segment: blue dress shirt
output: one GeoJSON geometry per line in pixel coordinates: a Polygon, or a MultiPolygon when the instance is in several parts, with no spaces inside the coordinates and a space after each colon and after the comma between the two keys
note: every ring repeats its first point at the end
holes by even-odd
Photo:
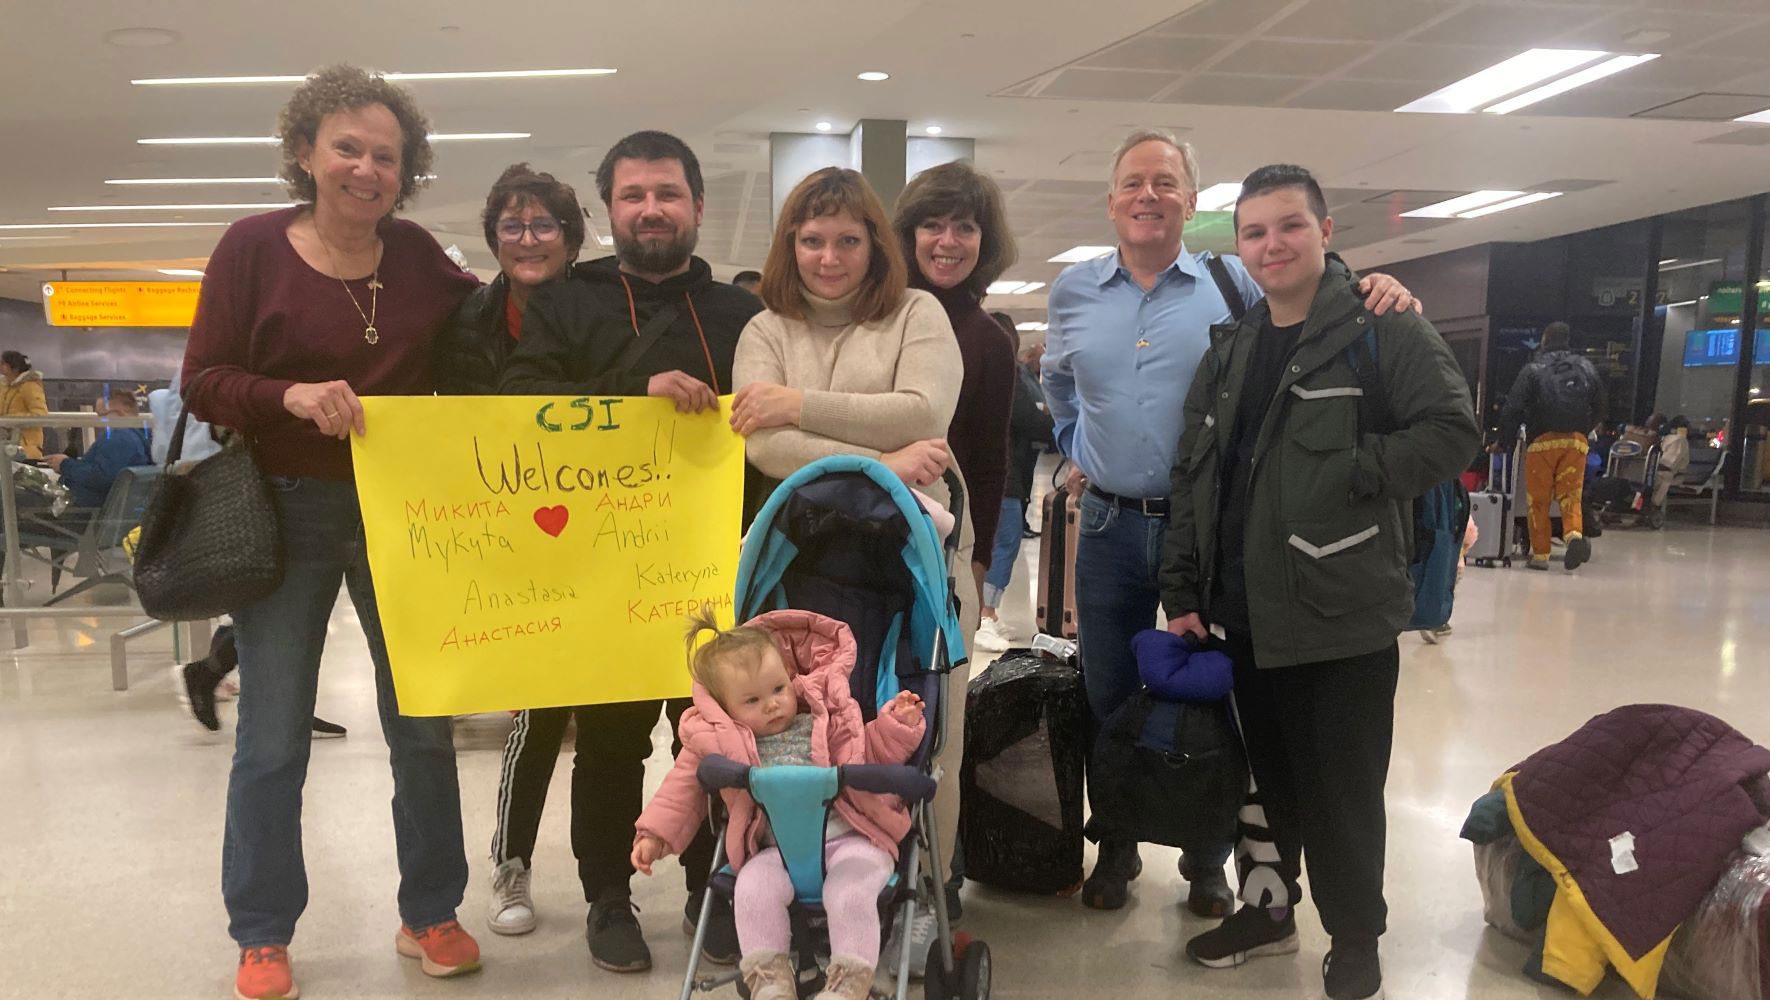
{"type": "MultiPolygon", "coordinates": [[[[1183,405],[1199,363],[1208,348],[1210,326],[1231,321],[1230,310],[1206,266],[1207,253],[1189,253],[1183,244],[1177,259],[1162,272],[1148,293],[1133,280],[1116,250],[1108,256],[1070,265],[1054,282],[1048,301],[1048,330],[1042,368],[1044,388],[1059,447],[1102,491],[1134,498],[1167,498],[1182,426],[1183,405]]],[[[1227,256],[1223,260],[1249,308],[1265,297],[1237,257],[1227,256]]]]}

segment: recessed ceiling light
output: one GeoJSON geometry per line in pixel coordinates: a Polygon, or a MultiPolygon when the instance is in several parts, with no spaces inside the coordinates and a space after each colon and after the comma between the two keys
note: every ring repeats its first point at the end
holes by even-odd
{"type": "Polygon", "coordinates": [[[1203,212],[1214,212],[1227,210],[1235,204],[1241,191],[1241,184],[1237,182],[1223,182],[1211,186],[1198,193],[1196,210],[1203,212]]]}
{"type": "Polygon", "coordinates": [[[296,202],[284,202],[268,203],[202,203],[178,204],[109,205],[63,206],[48,207],[47,211],[56,212],[137,211],[170,211],[245,210],[285,208],[295,206],[296,202]]]}
{"type": "Polygon", "coordinates": [[[1488,114],[1506,114],[1540,102],[1631,68],[1659,58],[1658,54],[1637,54],[1616,56],[1484,109],[1488,114]]]}
{"type": "Polygon", "coordinates": [[[1095,259],[1112,252],[1117,248],[1110,246],[1078,245],[1047,260],[1052,263],[1072,263],[1095,259]]]}
{"type": "Polygon", "coordinates": [[[999,280],[988,286],[986,294],[995,295],[1027,294],[1045,286],[1045,282],[1027,281],[999,280]]]}
{"type": "Polygon", "coordinates": [[[1016,324],[1016,329],[1020,331],[1042,332],[1048,330],[1048,322],[1025,321],[1016,324]]]}
{"type": "Polygon", "coordinates": [[[1676,263],[1680,258],[1670,258],[1659,261],[1659,267],[1662,269],[1668,265],[1676,263]]]}
{"type": "Polygon", "coordinates": [[[928,125],[924,130],[927,135],[934,136],[938,136],[943,132],[943,128],[938,125],[928,125]]]}
{"type": "Polygon", "coordinates": [[[159,47],[176,43],[183,38],[178,32],[167,29],[152,27],[134,27],[114,30],[106,33],[102,38],[107,44],[118,47],[133,48],[159,47]]]}
{"type": "Polygon", "coordinates": [[[1733,119],[1737,122],[1750,123],[1770,124],[1770,109],[1733,119]]]}
{"type": "Polygon", "coordinates": [[[1482,190],[1399,214],[1405,218],[1454,218],[1465,212],[1521,197],[1526,192],[1503,190],[1482,190]]]}
{"type": "Polygon", "coordinates": [[[1469,113],[1530,87],[1595,62],[1610,54],[1604,51],[1560,49],[1531,49],[1398,108],[1397,112],[1469,113]]]}
{"type": "Polygon", "coordinates": [[[1537,203],[1561,196],[1562,192],[1534,192],[1520,197],[1461,213],[1457,217],[1463,219],[1473,219],[1537,203]]]}
{"type": "Polygon", "coordinates": [[[221,184],[260,185],[281,183],[280,178],[230,177],[212,177],[210,178],[132,178],[110,179],[103,182],[108,185],[198,185],[221,184]]]}
{"type": "Polygon", "coordinates": [[[1713,258],[1681,263],[1671,266],[1662,263],[1658,269],[1660,271],[1672,271],[1703,266],[1723,262],[1718,258],[1713,258]]]}
{"type": "Polygon", "coordinates": [[[173,268],[169,269],[162,268],[157,270],[161,274],[176,277],[195,277],[200,278],[204,276],[203,270],[173,268]]]}
{"type": "Polygon", "coordinates": [[[815,128],[820,132],[830,132],[834,127],[832,123],[827,121],[820,121],[816,123],[815,128]]]}
{"type": "Polygon", "coordinates": [[[887,80],[891,77],[888,73],[880,71],[866,71],[858,74],[857,79],[868,82],[879,82],[887,80]]]}
{"type": "Polygon", "coordinates": [[[221,227],[229,224],[222,222],[102,222],[96,223],[20,224],[0,224],[0,230],[12,231],[27,230],[66,230],[128,228],[188,228],[221,227]]]}
{"type": "MultiPolygon", "coordinates": [[[[618,70],[611,68],[542,69],[540,70],[385,73],[383,78],[395,82],[573,77],[614,75],[618,70]]],[[[140,86],[245,85],[303,83],[307,78],[301,75],[242,75],[232,76],[156,78],[135,79],[130,83],[140,86]]]]}
{"type": "MultiPolygon", "coordinates": [[[[277,136],[236,136],[232,137],[190,137],[137,139],[138,144],[147,145],[278,145],[282,141],[277,136]]],[[[431,133],[428,137],[431,142],[486,140],[513,140],[531,138],[531,132],[486,132],[482,133],[431,133]]]]}

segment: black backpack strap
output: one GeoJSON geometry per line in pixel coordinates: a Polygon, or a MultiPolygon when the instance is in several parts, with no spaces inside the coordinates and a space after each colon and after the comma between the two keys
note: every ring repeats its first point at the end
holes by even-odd
{"type": "Polygon", "coordinates": [[[1240,321],[1247,311],[1247,305],[1222,258],[1216,254],[1209,254],[1206,261],[1207,266],[1216,284],[1234,319],[1240,321]]]}
{"type": "Polygon", "coordinates": [[[607,371],[611,373],[627,374],[637,362],[662,336],[674,322],[680,312],[674,302],[665,302],[636,333],[635,338],[627,344],[614,360],[607,371]]]}
{"type": "Polygon", "coordinates": [[[1367,314],[1364,334],[1346,347],[1345,355],[1349,366],[1353,369],[1362,393],[1359,408],[1359,433],[1385,434],[1394,432],[1395,424],[1381,379],[1375,317],[1367,314]]]}

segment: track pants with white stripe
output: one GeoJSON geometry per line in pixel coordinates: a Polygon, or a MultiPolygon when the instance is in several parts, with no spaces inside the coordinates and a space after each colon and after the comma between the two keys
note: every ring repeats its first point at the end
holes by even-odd
{"type": "MultiPolygon", "coordinates": [[[[626,893],[632,871],[629,860],[636,822],[642,810],[645,765],[653,750],[651,735],[664,708],[673,732],[689,699],[524,710],[519,714],[504,751],[497,805],[497,825],[492,844],[493,863],[519,857],[532,868],[532,856],[551,778],[568,722],[576,715],[576,735],[572,782],[571,841],[587,903],[606,895],[626,893]]],[[[681,859],[689,892],[699,891],[706,881],[715,843],[709,827],[704,827],[681,859]]],[[[680,742],[672,742],[672,754],[680,750],[680,742]]]]}

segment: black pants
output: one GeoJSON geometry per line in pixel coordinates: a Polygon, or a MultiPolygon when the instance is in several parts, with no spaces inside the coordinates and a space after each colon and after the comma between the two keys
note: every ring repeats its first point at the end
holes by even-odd
{"type": "Polygon", "coordinates": [[[1387,909],[1383,893],[1386,834],[1384,791],[1391,753],[1400,652],[1393,642],[1382,650],[1343,659],[1275,669],[1257,669],[1249,637],[1230,634],[1229,651],[1235,661],[1235,694],[1252,770],[1279,855],[1278,872],[1294,904],[1300,902],[1299,874],[1306,859],[1312,896],[1329,936],[1378,937],[1386,930],[1387,909]]]}
{"type": "MultiPolygon", "coordinates": [[[[636,822],[642,809],[645,760],[652,754],[651,733],[663,707],[674,730],[690,699],[681,699],[525,710],[519,714],[505,749],[502,763],[492,857],[495,864],[516,857],[530,865],[548,788],[567,723],[575,713],[577,725],[572,782],[571,840],[587,902],[627,891],[633,871],[629,862],[636,822]]],[[[705,886],[715,847],[710,827],[704,826],[681,858],[688,890],[694,892],[705,886]]],[[[673,742],[672,753],[680,752],[680,742],[673,742]]]]}

